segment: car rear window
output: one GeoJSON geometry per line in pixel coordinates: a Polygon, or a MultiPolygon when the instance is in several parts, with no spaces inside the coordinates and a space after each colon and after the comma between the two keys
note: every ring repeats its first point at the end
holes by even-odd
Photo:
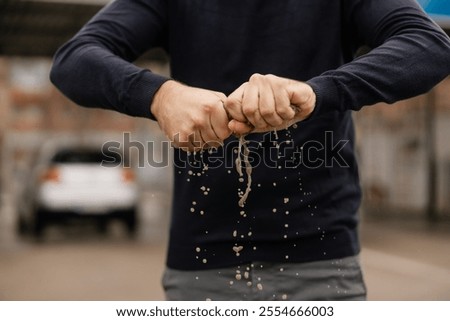
{"type": "Polygon", "coordinates": [[[122,161],[122,156],[118,153],[105,152],[94,150],[63,150],[58,152],[54,155],[52,159],[52,163],[73,164],[93,164],[97,163],[112,164],[120,164],[122,161]]]}

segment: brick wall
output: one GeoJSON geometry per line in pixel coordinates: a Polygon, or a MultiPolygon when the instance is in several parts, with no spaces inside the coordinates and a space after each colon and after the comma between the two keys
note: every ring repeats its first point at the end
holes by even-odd
{"type": "MultiPolygon", "coordinates": [[[[36,59],[0,58],[0,164],[3,186],[10,186],[15,177],[20,175],[20,168],[28,167],[33,159],[32,154],[49,138],[68,136],[93,137],[104,139],[111,137],[118,137],[124,132],[128,132],[147,141],[163,139],[158,127],[153,121],[125,116],[115,112],[98,109],[80,108],[61,95],[49,82],[48,75],[51,63],[50,59],[36,59]]],[[[357,134],[357,144],[366,208],[387,208],[421,213],[426,206],[428,185],[427,166],[426,115],[429,102],[426,94],[415,98],[399,102],[393,105],[381,104],[365,108],[355,114],[355,119],[357,134]]],[[[441,211],[446,212],[450,207],[450,145],[448,141],[450,134],[450,78],[445,80],[434,89],[436,100],[436,113],[435,126],[438,173],[438,206],[441,211]]],[[[168,66],[153,64],[149,67],[157,73],[168,74],[168,66]]]]}

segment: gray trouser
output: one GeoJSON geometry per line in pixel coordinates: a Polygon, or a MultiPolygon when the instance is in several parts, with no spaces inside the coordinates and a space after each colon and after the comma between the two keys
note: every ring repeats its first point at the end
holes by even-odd
{"type": "Polygon", "coordinates": [[[224,301],[239,300],[287,300],[304,301],[327,300],[366,300],[366,289],[363,279],[358,256],[339,259],[306,263],[279,263],[257,262],[236,267],[197,271],[183,271],[166,268],[163,278],[163,285],[167,300],[220,300],[224,301]]]}

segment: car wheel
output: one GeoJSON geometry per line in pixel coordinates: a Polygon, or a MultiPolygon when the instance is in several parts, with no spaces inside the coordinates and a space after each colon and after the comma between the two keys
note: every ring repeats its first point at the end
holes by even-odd
{"type": "Polygon", "coordinates": [[[125,213],[124,220],[128,233],[130,237],[134,237],[136,235],[137,229],[137,213],[136,209],[131,209],[125,213]]]}
{"type": "Polygon", "coordinates": [[[97,226],[97,232],[103,235],[107,233],[108,227],[108,221],[104,218],[102,218],[98,220],[97,223],[96,228],[97,226]]]}
{"type": "Polygon", "coordinates": [[[18,234],[22,236],[26,235],[29,231],[29,226],[26,221],[24,217],[20,216],[19,217],[17,221],[17,230],[18,234]]]}
{"type": "Polygon", "coordinates": [[[34,236],[38,239],[41,239],[43,235],[43,232],[47,224],[47,221],[44,213],[42,210],[38,210],[35,212],[34,221],[33,232],[34,236]]]}

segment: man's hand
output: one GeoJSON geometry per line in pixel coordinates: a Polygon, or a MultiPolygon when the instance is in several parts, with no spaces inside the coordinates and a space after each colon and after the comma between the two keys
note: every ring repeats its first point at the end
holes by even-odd
{"type": "Polygon", "coordinates": [[[223,104],[227,97],[222,93],[188,86],[179,83],[175,81],[169,80],[162,85],[155,95],[151,107],[151,111],[156,118],[160,127],[175,147],[178,147],[186,151],[199,151],[206,148],[217,147],[221,145],[225,139],[230,136],[231,131],[228,127],[229,120],[223,104]]]}
{"type": "Polygon", "coordinates": [[[316,97],[314,92],[308,84],[302,82],[270,75],[253,74],[247,83],[243,84],[231,94],[225,102],[225,106],[229,115],[232,119],[228,125],[229,129],[234,133],[240,135],[246,134],[250,132],[265,132],[273,130],[285,129],[295,123],[305,119],[311,114],[314,109],[316,101],[316,97]]]}

